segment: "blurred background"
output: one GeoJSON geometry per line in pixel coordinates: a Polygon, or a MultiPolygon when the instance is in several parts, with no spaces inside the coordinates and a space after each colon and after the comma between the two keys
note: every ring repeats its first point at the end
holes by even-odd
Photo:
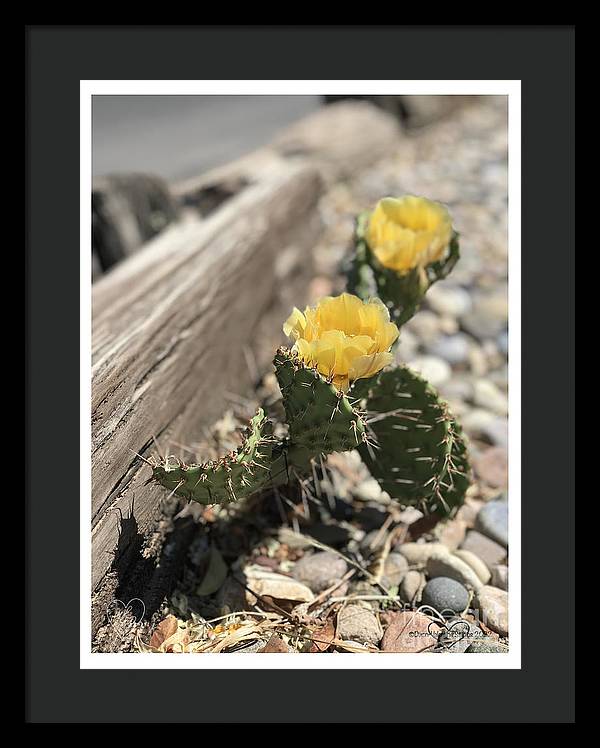
{"type": "Polygon", "coordinates": [[[268,142],[277,131],[320,106],[322,100],[317,96],[141,96],[94,96],[92,113],[93,141],[93,175],[100,176],[115,172],[151,172],[167,180],[185,178],[222,164],[268,142]]]}
{"type": "Polygon", "coordinates": [[[92,112],[93,232],[93,278],[97,277],[158,233],[181,215],[168,186],[200,175],[268,144],[289,126],[325,106],[348,98],[364,100],[386,113],[408,133],[414,133],[434,122],[444,118],[477,98],[465,96],[271,96],[267,95],[229,96],[109,96],[93,96],[92,112]]]}

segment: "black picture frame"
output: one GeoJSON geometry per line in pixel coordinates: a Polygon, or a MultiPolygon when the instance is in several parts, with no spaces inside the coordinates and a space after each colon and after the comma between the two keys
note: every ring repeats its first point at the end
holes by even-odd
{"type": "Polygon", "coordinates": [[[26,723],[566,723],[574,721],[574,343],[574,26],[488,27],[484,26],[406,27],[28,26],[26,32],[27,369],[26,562],[26,723]],[[522,81],[522,404],[522,670],[391,670],[322,671],[79,670],[79,215],[79,79],[250,79],[517,79],[522,81]]]}

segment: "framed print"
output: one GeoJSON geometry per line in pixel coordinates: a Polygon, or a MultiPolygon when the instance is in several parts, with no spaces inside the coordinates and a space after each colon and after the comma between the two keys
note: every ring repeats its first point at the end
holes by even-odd
{"type": "MultiPolygon", "coordinates": [[[[298,717],[288,684],[296,684],[309,706],[304,721],[570,721],[570,676],[548,697],[513,704],[520,685],[531,693],[547,630],[529,634],[549,602],[532,602],[554,584],[567,601],[574,567],[567,562],[550,579],[543,561],[562,539],[548,529],[566,511],[557,490],[569,484],[570,426],[554,429],[550,453],[539,438],[552,388],[542,364],[549,323],[568,349],[570,310],[548,306],[547,294],[569,299],[571,253],[559,273],[556,242],[571,242],[570,151],[572,147],[571,28],[412,28],[156,27],[29,28],[29,135],[46,144],[31,149],[30,200],[31,301],[42,305],[31,313],[31,384],[41,388],[31,407],[29,627],[46,632],[31,638],[30,666],[46,658],[66,663],[57,672],[74,701],[57,706],[44,678],[31,672],[29,721],[71,721],[76,701],[89,694],[73,721],[287,722],[298,717]],[[242,58],[249,45],[291,63],[273,75],[257,55],[251,76],[181,74],[192,43],[204,56],[226,43],[242,58]],[[500,49],[524,50],[534,40],[540,60],[560,48],[566,62],[553,82],[564,106],[551,125],[544,111],[543,81],[514,62],[499,64],[500,49]],[[413,64],[389,67],[391,48],[447,48],[459,49],[442,79],[413,64]],[[186,686],[199,680],[219,694],[235,679],[234,713],[200,706],[186,686]],[[140,44],[142,60],[163,43],[177,46],[169,76],[152,65],[140,76],[127,61],[140,44]],[[396,677],[415,679],[410,693],[426,694],[412,713],[390,706],[396,677]],[[349,52],[357,38],[379,46],[366,75],[349,52]],[[524,178],[527,167],[537,177],[551,141],[554,191],[524,178]],[[299,77],[292,51],[311,40],[316,69],[299,77]],[[77,124],[79,139],[71,170],[58,143],[77,124]],[[334,46],[349,64],[342,74],[315,61],[334,46]],[[469,685],[477,710],[465,698],[442,704],[435,693],[469,685]],[[58,237],[57,197],[80,209],[58,237]],[[104,72],[92,50],[112,38],[114,67],[104,72]],[[150,681],[163,683],[164,711],[148,710],[150,681]],[[483,683],[508,693],[496,707],[483,703],[483,683]],[[42,61],[58,64],[54,89],[41,85],[42,61]],[[78,63],[76,77],[60,62],[62,45],[78,63]],[[95,701],[90,689],[109,685],[116,699],[95,701]],[[71,241],[75,254],[39,253],[35,246],[66,247],[71,241]],[[541,100],[543,128],[533,131],[535,102],[541,100]],[[486,72],[473,65],[473,53],[485,49],[486,72]],[[351,715],[347,707],[354,696],[365,708],[351,715]],[[40,515],[41,475],[48,501],[40,515]],[[55,582],[40,584],[53,566],[55,582]],[[365,691],[366,677],[382,685],[365,691]]],[[[551,657],[569,667],[570,638],[551,657]]],[[[566,400],[573,394],[567,371],[562,379],[566,400]]]]}

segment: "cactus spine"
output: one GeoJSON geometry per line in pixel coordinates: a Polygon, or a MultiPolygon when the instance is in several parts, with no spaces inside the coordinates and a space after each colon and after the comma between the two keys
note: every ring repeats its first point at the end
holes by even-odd
{"type": "Polygon", "coordinates": [[[449,516],[462,504],[469,481],[470,470],[466,454],[466,448],[458,426],[449,411],[446,403],[440,399],[435,389],[417,374],[406,367],[397,367],[380,373],[377,377],[361,382],[350,393],[366,411],[366,420],[377,450],[365,443],[359,447],[360,454],[370,471],[390,497],[405,505],[414,505],[426,513],[435,513],[442,516],[449,516]]]}
{"type": "Polygon", "coordinates": [[[285,440],[279,441],[273,438],[272,425],[261,408],[252,419],[243,444],[239,449],[218,460],[199,465],[187,465],[172,457],[153,465],[153,479],[178,496],[204,504],[226,504],[249,496],[269,486],[278,486],[289,482],[291,477],[309,473],[312,461],[321,455],[355,448],[367,440],[365,426],[362,415],[351,406],[349,399],[315,370],[308,367],[290,351],[280,347],[274,359],[275,370],[282,393],[289,433],[285,440]]]}

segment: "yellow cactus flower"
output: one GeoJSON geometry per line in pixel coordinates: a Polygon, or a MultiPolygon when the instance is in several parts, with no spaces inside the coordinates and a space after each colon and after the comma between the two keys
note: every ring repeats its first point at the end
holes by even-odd
{"type": "Polygon", "coordinates": [[[393,360],[393,356],[389,351],[399,334],[398,328],[390,319],[388,310],[379,299],[374,298],[365,303],[352,294],[344,293],[336,297],[325,297],[314,308],[308,307],[302,312],[295,308],[283,327],[284,333],[295,340],[293,350],[307,365],[318,369],[321,374],[331,380],[338,389],[346,391],[352,381],[373,376],[393,360]]]}
{"type": "Polygon", "coordinates": [[[400,198],[387,197],[380,200],[369,219],[365,238],[370,248],[382,265],[399,273],[404,274],[416,267],[422,267],[442,259],[451,240],[453,231],[451,218],[447,210],[442,204],[424,198],[406,195],[400,198]]]}

